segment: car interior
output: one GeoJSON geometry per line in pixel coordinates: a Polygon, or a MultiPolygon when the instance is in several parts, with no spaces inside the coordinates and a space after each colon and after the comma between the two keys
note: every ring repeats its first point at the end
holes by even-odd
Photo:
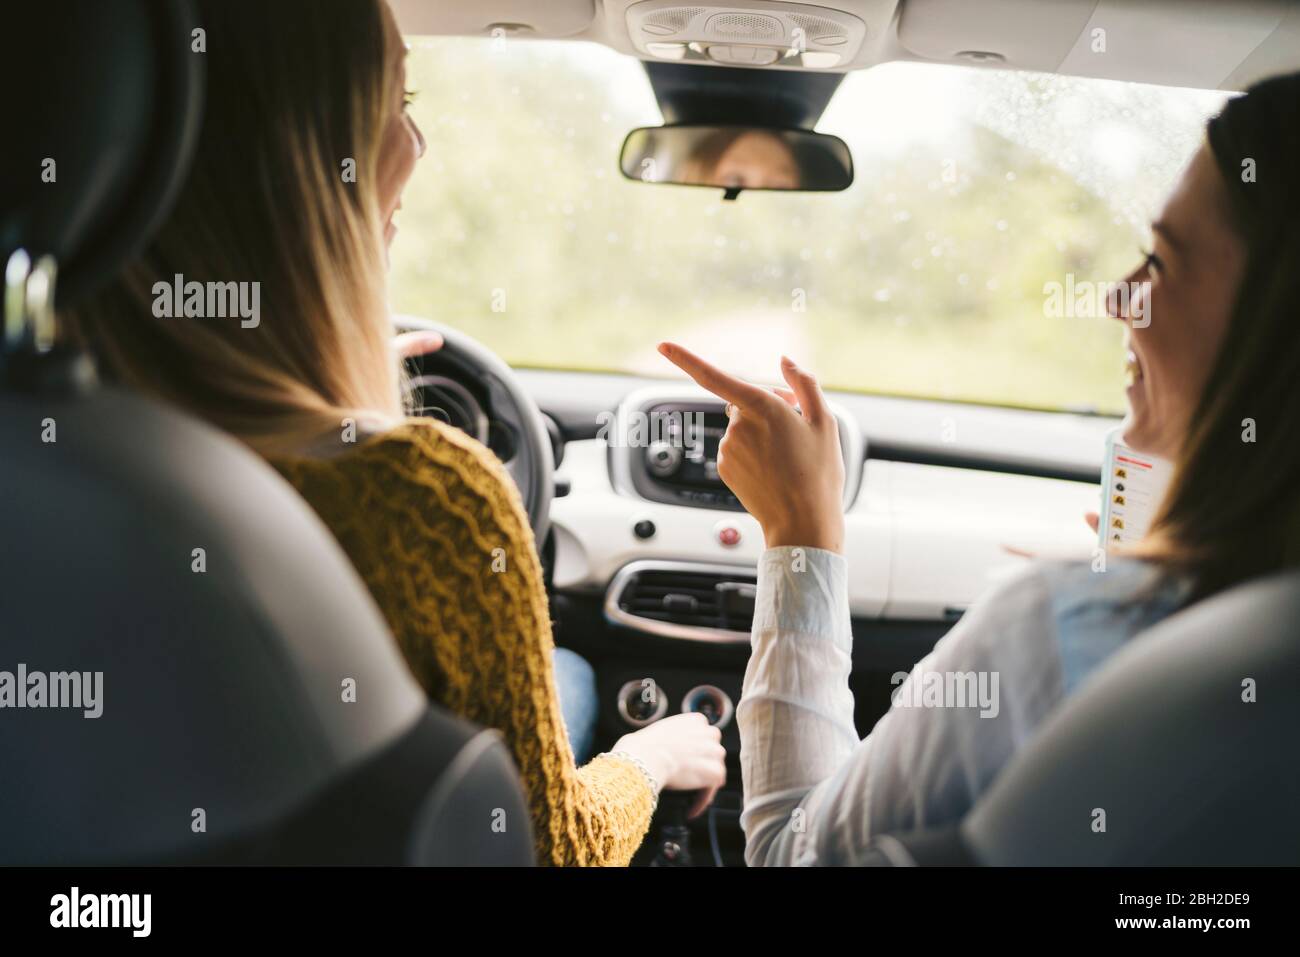
{"type": "MultiPolygon", "coordinates": [[[[1098,538],[1083,518],[1100,505],[1107,437],[1120,421],[1118,334],[1100,319],[1042,319],[1042,280],[1069,270],[1101,279],[1121,275],[1136,232],[1200,139],[1206,117],[1258,79],[1300,68],[1300,5],[1284,0],[473,0],[391,0],[410,55],[429,154],[406,196],[390,274],[397,330],[441,332],[443,348],[407,361],[412,407],[476,437],[499,457],[517,486],[544,566],[556,643],[592,663],[598,693],[595,751],[669,714],[697,711],[722,730],[728,780],[705,813],[688,820],[689,794],[664,792],[635,866],[744,867],[740,741],[735,719],[748,657],[763,531],[717,474],[725,405],[657,359],[654,343],[676,335],[739,374],[771,382],[784,349],[821,371],[843,448],[855,726],[864,737],[889,706],[896,679],[934,648],[980,594],[1036,557],[1091,557],[1098,538]],[[750,168],[726,167],[745,141],[750,168]]],[[[407,670],[374,601],[325,526],[285,482],[245,446],[200,421],[106,380],[85,355],[57,344],[55,309],[91,296],[159,226],[183,181],[202,115],[205,74],[187,45],[194,14],[187,0],[115,0],[111,3],[24,5],[10,13],[48,80],[31,88],[18,61],[5,61],[6,86],[27,88],[0,164],[0,250],[6,262],[0,405],[0,665],[113,672],[103,719],[16,709],[0,718],[0,764],[22,787],[0,787],[0,864],[330,864],[525,865],[534,862],[530,834],[486,835],[458,825],[465,808],[490,804],[527,819],[517,771],[499,737],[430,703],[407,670]],[[181,808],[207,819],[202,851],[166,822],[181,808]],[[337,674],[353,676],[361,693],[346,714],[337,701],[337,674]],[[27,174],[57,155],[57,189],[27,174]],[[194,550],[223,557],[192,575],[194,550]]],[[[1247,865],[1300,863],[1294,730],[1300,726],[1300,576],[1246,583],[1177,614],[1135,639],[1057,713],[958,826],[876,836],[867,861],[877,866],[1247,865]],[[1268,674],[1273,687],[1247,721],[1239,707],[1207,707],[1205,690],[1268,674]],[[1105,843],[1072,825],[1084,781],[1112,821],[1105,843]]]]}

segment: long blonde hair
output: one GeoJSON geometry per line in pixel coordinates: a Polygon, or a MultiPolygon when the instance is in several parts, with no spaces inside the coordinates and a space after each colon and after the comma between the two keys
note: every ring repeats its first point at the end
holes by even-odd
{"type": "Polygon", "coordinates": [[[200,0],[194,55],[207,58],[207,94],[199,145],[192,169],[170,217],[147,248],[94,300],[59,315],[62,329],[94,353],[107,376],[183,406],[265,453],[298,445],[353,418],[396,420],[402,415],[399,366],[391,348],[392,326],[387,309],[381,215],[376,178],[382,134],[398,103],[393,58],[403,55],[389,36],[383,0],[200,0]],[[258,283],[259,321],[212,317],[168,318],[160,284],[173,285],[178,275],[187,283],[258,283]]]}

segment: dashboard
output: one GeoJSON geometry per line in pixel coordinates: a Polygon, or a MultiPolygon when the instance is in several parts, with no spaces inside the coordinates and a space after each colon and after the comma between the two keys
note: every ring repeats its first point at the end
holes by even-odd
{"type": "MultiPolygon", "coordinates": [[[[846,460],[846,555],[850,568],[852,614],[859,619],[951,622],[991,583],[1025,561],[1023,553],[1063,557],[1089,554],[1095,540],[1081,517],[1098,506],[1096,479],[1077,458],[1039,467],[1068,477],[1012,472],[1005,453],[982,468],[933,463],[938,454],[900,455],[896,449],[880,450],[868,440],[858,417],[839,395],[831,405],[839,421],[846,460]]],[[[721,402],[696,389],[672,382],[634,388],[611,413],[593,409],[589,419],[598,425],[589,437],[571,430],[557,475],[567,494],[551,503],[555,538],[554,585],[559,592],[605,591],[609,616],[615,623],[681,639],[722,640],[716,633],[688,630],[695,623],[681,616],[682,629],[664,629],[653,622],[674,619],[671,610],[646,622],[631,621],[618,599],[637,572],[668,564],[678,574],[697,564],[699,573],[721,576],[753,572],[763,548],[761,531],[716,478],[716,437],[724,426],[721,402]],[[655,428],[653,415],[666,424],[655,428]]],[[[1114,420],[1101,419],[1071,438],[1095,445],[1098,465],[1104,436],[1114,420]]],[[[1015,427],[1014,416],[1051,415],[974,407],[966,415],[1008,415],[1008,434],[1015,427]]],[[[979,455],[969,447],[951,450],[951,461],[963,462],[979,455]]]]}

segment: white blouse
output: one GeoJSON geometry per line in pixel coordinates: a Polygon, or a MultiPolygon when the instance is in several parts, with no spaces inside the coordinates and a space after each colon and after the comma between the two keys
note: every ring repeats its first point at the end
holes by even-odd
{"type": "Polygon", "coordinates": [[[1094,572],[1088,563],[1035,563],[979,601],[894,690],[891,708],[860,741],[853,722],[854,700],[848,685],[852,643],[844,557],[819,549],[782,547],[767,550],[760,560],[751,654],[738,711],[744,796],[741,824],[747,838],[746,861],[751,865],[853,865],[874,835],[930,827],[958,821],[1054,707],[1106,657],[1132,636],[1175,610],[1185,597],[1184,586],[1164,581],[1153,565],[1113,559],[1105,572],[1094,572]]]}

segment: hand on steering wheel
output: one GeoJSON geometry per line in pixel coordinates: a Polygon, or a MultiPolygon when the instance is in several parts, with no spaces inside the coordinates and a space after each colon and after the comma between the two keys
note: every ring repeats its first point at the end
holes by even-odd
{"type": "Polygon", "coordinates": [[[447,326],[411,316],[394,316],[394,323],[400,331],[393,341],[395,351],[404,361],[438,353],[431,361],[439,373],[462,383],[471,383],[486,396],[494,420],[510,431],[515,440],[513,453],[506,456],[505,467],[519,490],[538,549],[544,545],[549,529],[549,511],[554,489],[554,461],[551,437],[539,409],[514,372],[503,360],[481,343],[464,333],[447,326]]]}
{"type": "Polygon", "coordinates": [[[418,330],[400,333],[394,337],[393,345],[398,357],[404,360],[435,352],[442,348],[445,343],[445,339],[440,333],[430,330],[418,330]]]}

